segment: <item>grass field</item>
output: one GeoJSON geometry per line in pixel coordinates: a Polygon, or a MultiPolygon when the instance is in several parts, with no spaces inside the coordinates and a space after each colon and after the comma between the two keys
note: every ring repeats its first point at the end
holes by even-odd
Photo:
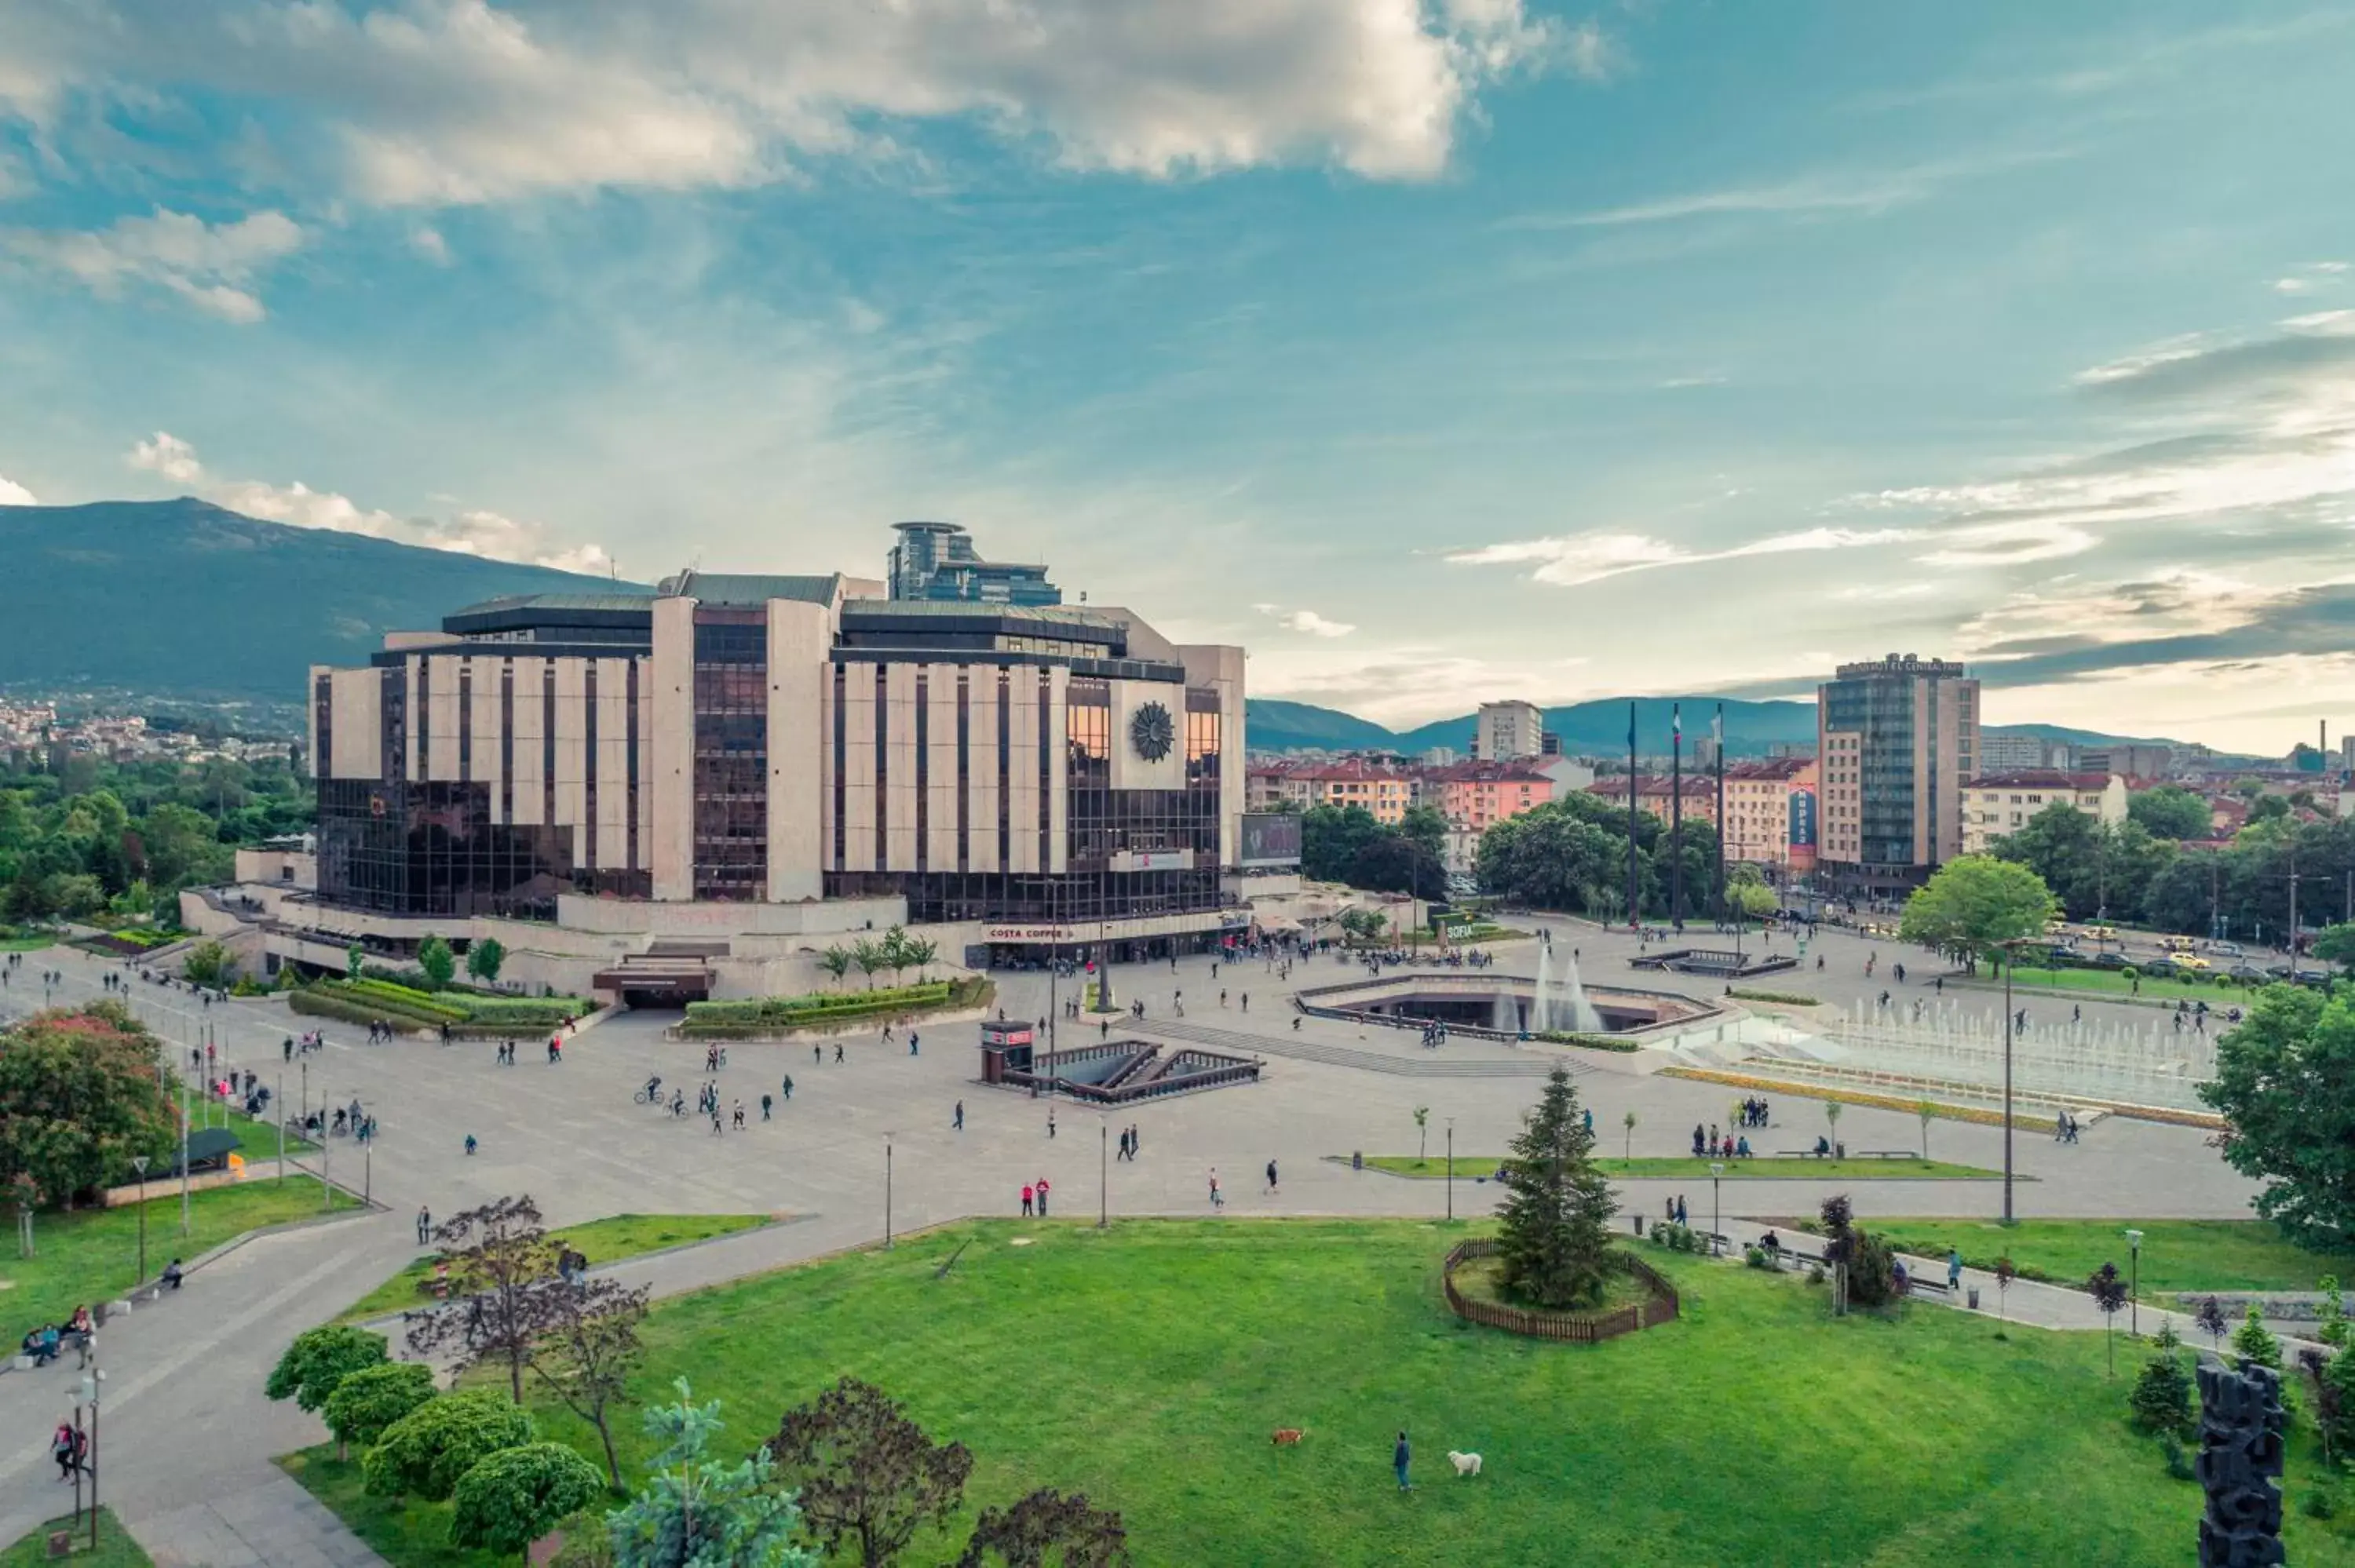
{"type": "MultiPolygon", "coordinates": [[[[2157,1001],[2206,1001],[2211,1009],[2232,1005],[2247,1006],[2255,993],[2236,981],[2221,984],[2214,980],[2192,980],[2146,975],[2140,978],[2138,992],[2133,982],[2117,970],[2073,968],[2042,969],[2020,966],[2014,975],[2015,990],[2041,987],[2062,991],[2157,1001]]],[[[1978,989],[2001,989],[2000,977],[1977,980],[1950,980],[1950,983],[1978,989]]]]}
{"type": "MultiPolygon", "coordinates": [[[[1797,1279],[1647,1251],[1682,1292],[1681,1320],[1593,1348],[1537,1341],[1460,1323],[1441,1301],[1438,1260],[1463,1228],[1406,1223],[1200,1221],[1084,1224],[978,1223],[666,1303],[646,1327],[651,1360],[635,1386],[651,1399],[681,1374],[726,1403],[723,1448],[735,1452],[770,1434],[781,1414],[847,1372],[884,1386],[937,1438],[964,1441],[977,1459],[956,1531],[918,1536],[908,1563],[953,1558],[972,1510],[1050,1484],[1123,1511],[1139,1564],[1717,1563],[1945,1568],[1952,1563],[2177,1564],[2190,1561],[2202,1494],[2166,1475],[2158,1449],[2126,1424],[2132,1361],[2105,1377],[2102,1336],[2042,1334],[1923,1305],[1897,1319],[1827,1317],[1822,1292],[1797,1279]],[[1417,1490],[1401,1496],[1390,1478],[1391,1439],[1403,1426],[1415,1442],[1417,1490]],[[1450,1447],[1483,1453],[1485,1474],[1458,1483],[1444,1458],[1450,1447]],[[1272,1447],[1270,1431],[1305,1427],[1299,1446],[1272,1447]],[[970,1242],[945,1279],[938,1267],[970,1242]]],[[[2293,1440],[2286,1537],[2290,1562],[2347,1561],[2355,1541],[2296,1510],[2318,1463],[2309,1432],[2293,1440]]],[[[421,1507],[391,1521],[360,1508],[345,1516],[394,1563],[438,1567],[488,1560],[422,1553],[402,1542],[439,1538],[443,1512],[421,1507]]],[[[348,1502],[346,1480],[312,1449],[288,1467],[331,1503],[348,1502]]],[[[549,1434],[589,1448],[594,1438],[563,1415],[545,1418],[549,1434]]],[[[647,1440],[623,1417],[625,1466],[644,1464],[647,1440]]]]}
{"type": "MultiPolygon", "coordinates": [[[[1726,1161],[1725,1181],[1763,1180],[2000,1180],[2000,1171],[1924,1160],[1843,1160],[1763,1157],[1726,1161]]],[[[1607,1175],[1620,1179],[1670,1179],[1709,1181],[1710,1161],[1689,1157],[1641,1157],[1632,1159],[1597,1158],[1594,1164],[1607,1175]]],[[[1365,1156],[1366,1165],[1392,1174],[1423,1179],[1445,1179],[1448,1165],[1443,1157],[1365,1156]]],[[[1501,1162],[1497,1156],[1457,1155],[1454,1162],[1455,1179],[1461,1181],[1493,1173],[1501,1162]]]]}
{"type": "MultiPolygon", "coordinates": [[[[137,1283],[139,1204],[128,1202],[116,1208],[35,1214],[35,1256],[16,1257],[13,1237],[0,1259],[0,1316],[11,1348],[27,1330],[51,1320],[62,1323],[76,1305],[119,1297],[137,1283]]],[[[179,1196],[159,1181],[146,1204],[147,1272],[152,1279],[174,1255],[188,1259],[249,1230],[323,1213],[320,1185],[309,1177],[291,1177],[282,1183],[263,1178],[190,1194],[191,1234],[181,1236],[179,1196]]],[[[332,1194],[337,1210],[357,1207],[357,1201],[337,1188],[332,1194]]]]}
{"type": "Polygon", "coordinates": [[[2292,1245],[2269,1223],[2259,1221],[2119,1220],[2115,1221],[2024,1220],[2007,1229],[1991,1220],[1892,1219],[1870,1223],[1905,1251],[1942,1258],[1950,1245],[1959,1245],[1968,1266],[1991,1269],[1997,1256],[2009,1255],[2017,1268],[2032,1268],[2055,1282],[2078,1285],[2107,1261],[2128,1273],[2131,1251],[2123,1232],[2129,1227],[2143,1231],[2139,1279],[2146,1300],[2154,1293],[2236,1290],[2312,1290],[2320,1275],[2336,1272],[2342,1280],[2355,1285],[2355,1255],[2316,1254],[2292,1245]]]}
{"type": "MultiPolygon", "coordinates": [[[[549,1234],[570,1244],[594,1266],[771,1224],[771,1216],[755,1214],[641,1215],[623,1214],[554,1230],[549,1234]]],[[[340,1322],[360,1321],[417,1307],[423,1299],[420,1287],[431,1273],[432,1255],[423,1255],[336,1319],[340,1322]]]]}
{"type": "MultiPolygon", "coordinates": [[[[87,1550],[88,1522],[86,1515],[80,1522],[77,1552],[66,1561],[83,1568],[152,1568],[152,1561],[123,1530],[109,1509],[99,1510],[99,1548],[94,1553],[87,1550]]],[[[51,1531],[73,1527],[73,1518],[69,1514],[48,1522],[8,1548],[0,1551],[0,1568],[31,1568],[52,1562],[47,1552],[47,1540],[51,1531]]]]}

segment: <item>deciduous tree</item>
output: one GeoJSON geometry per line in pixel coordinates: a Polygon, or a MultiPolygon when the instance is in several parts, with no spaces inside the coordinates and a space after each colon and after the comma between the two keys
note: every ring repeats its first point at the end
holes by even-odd
{"type": "Polygon", "coordinates": [[[1902,939],[1965,959],[1975,968],[1979,959],[1996,954],[2003,942],[2040,934],[2054,915],[2057,904],[2046,885],[2028,867],[1984,855],[1966,855],[1946,863],[1908,899],[1901,921],[1902,939]]]}
{"type": "Polygon", "coordinates": [[[496,984],[507,953],[502,944],[496,938],[484,937],[471,941],[466,957],[466,968],[469,974],[487,984],[496,984]]]}
{"type": "Polygon", "coordinates": [[[413,1496],[435,1501],[448,1499],[461,1477],[488,1455],[535,1441],[534,1423],[528,1414],[489,1389],[468,1389],[432,1398],[390,1425],[364,1455],[364,1487],[372,1496],[413,1496]]]}
{"type": "Polygon", "coordinates": [[[461,1371],[487,1362],[505,1363],[514,1403],[522,1404],[522,1376],[539,1340],[556,1325],[558,1308],[554,1293],[570,1288],[557,1278],[557,1249],[542,1229],[540,1213],[527,1195],[504,1198],[455,1215],[436,1227],[437,1265],[446,1268],[448,1299],[404,1315],[409,1350],[422,1359],[449,1361],[461,1371]]]}
{"type": "Polygon", "coordinates": [[[2254,1202],[2259,1213],[2274,1221],[2293,1242],[2318,1250],[2343,1250],[2355,1245],[2355,995],[2327,999],[2304,989],[2275,985],[2260,993],[2249,1016],[2219,1042],[2215,1077],[2200,1086],[2200,1097],[2227,1122],[2222,1140],[2225,1158],[2239,1172],[2264,1183],[2254,1202]]]}
{"type": "MultiPolygon", "coordinates": [[[[421,1362],[378,1361],[345,1375],[326,1400],[322,1414],[338,1446],[338,1459],[343,1458],[351,1446],[366,1448],[378,1441],[384,1432],[436,1395],[432,1369],[421,1362]]],[[[371,1335],[381,1356],[384,1340],[371,1335]]]]}
{"type": "Polygon", "coordinates": [[[560,1283],[544,1293],[543,1330],[534,1339],[527,1363],[549,1393],[597,1431],[603,1447],[608,1478],[616,1489],[622,1484],[610,1425],[612,1408],[627,1399],[629,1381],[644,1360],[644,1347],[637,1331],[647,1312],[648,1288],[624,1287],[611,1278],[591,1277],[570,1287],[560,1283]]]}
{"type": "Polygon", "coordinates": [[[455,958],[447,941],[436,935],[427,937],[420,945],[417,959],[419,968],[434,990],[448,987],[456,973],[455,958]]]}
{"type": "Polygon", "coordinates": [[[320,1412],[346,1378],[366,1369],[386,1364],[388,1342],[384,1336],[354,1327],[331,1325],[310,1330],[297,1336],[278,1361],[265,1385],[265,1396],[275,1402],[291,1398],[304,1411],[320,1412]]]}
{"type": "Polygon", "coordinates": [[[597,1468],[567,1446],[539,1441],[503,1449],[484,1457],[464,1473],[452,1492],[451,1542],[455,1546],[482,1548],[495,1552],[521,1554],[564,1519],[593,1501],[604,1487],[597,1468]]]}
{"type": "Polygon", "coordinates": [[[2126,1307],[2127,1297],[2127,1284],[2112,1263],[2105,1262],[2087,1278],[2085,1288],[2105,1318],[2105,1349],[2108,1352],[2110,1375],[2115,1376],[2114,1321],[2115,1314],[2126,1307]]]}
{"type": "Polygon", "coordinates": [[[798,1504],[810,1537],[830,1555],[849,1546],[864,1568],[880,1568],[904,1551],[919,1528],[943,1523],[957,1510],[974,1460],[962,1443],[935,1444],[881,1389],[847,1376],[809,1404],[786,1414],[776,1435],[764,1446],[783,1476],[798,1484],[798,1504]]]}
{"type": "Polygon", "coordinates": [[[1065,1495],[1045,1488],[1028,1494],[1007,1509],[985,1509],[955,1568],[983,1568],[996,1561],[1010,1568],[1112,1568],[1130,1562],[1124,1526],[1118,1512],[1094,1508],[1084,1494],[1065,1495]]]}

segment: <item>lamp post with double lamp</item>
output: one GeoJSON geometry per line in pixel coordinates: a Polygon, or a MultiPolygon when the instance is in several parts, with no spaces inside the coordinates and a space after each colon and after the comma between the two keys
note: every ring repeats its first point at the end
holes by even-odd
{"type": "Polygon", "coordinates": [[[1099,1230],[1108,1228],[1108,1118],[1100,1116],[1100,1211],[1099,1230]]]}
{"type": "Polygon", "coordinates": [[[2130,1337],[2138,1339],[2138,1269],[2139,1251],[2144,1234],[2141,1230],[2130,1228],[2123,1232],[2130,1246],[2130,1337]]]}
{"type": "Polygon", "coordinates": [[[886,1130],[886,1224],[884,1245],[886,1250],[892,1249],[892,1189],[893,1169],[893,1141],[895,1135],[891,1130],[886,1130]]]}
{"type": "Polygon", "coordinates": [[[1712,1161],[1710,1166],[1712,1181],[1712,1219],[1711,1256],[1719,1255],[1721,1243],[1721,1180],[1726,1166],[1721,1162],[1712,1161]]]}
{"type": "Polygon", "coordinates": [[[1453,1218],[1453,1158],[1452,1151],[1454,1118],[1450,1117],[1446,1120],[1446,1217],[1451,1223],[1453,1218]]]}

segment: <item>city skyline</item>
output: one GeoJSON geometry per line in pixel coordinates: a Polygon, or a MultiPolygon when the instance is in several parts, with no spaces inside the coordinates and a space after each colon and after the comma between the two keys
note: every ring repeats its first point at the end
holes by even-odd
{"type": "Polygon", "coordinates": [[[1035,6],[1036,33],[987,28],[960,6],[906,6],[890,28],[851,29],[831,6],[696,5],[656,38],[642,5],[121,4],[0,13],[0,503],[195,493],[257,516],[655,581],[695,557],[879,576],[883,523],[942,516],[1100,603],[1136,605],[1179,639],[1249,645],[1253,694],[1318,703],[1402,728],[1505,696],[1553,705],[1639,690],[1803,697],[1838,664],[1898,649],[1968,661],[1993,725],[2032,720],[2270,753],[2354,722],[2355,250],[2321,148],[2345,142],[2355,19],[2317,8],[2227,23],[2183,4],[2095,20],[2003,5],[1956,16],[1732,16],[1669,4],[1570,8],[1508,0],[1035,6]]]}

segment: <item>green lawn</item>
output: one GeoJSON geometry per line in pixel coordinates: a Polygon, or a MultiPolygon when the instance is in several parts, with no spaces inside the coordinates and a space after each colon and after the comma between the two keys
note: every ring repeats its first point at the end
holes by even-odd
{"type": "MultiPolygon", "coordinates": [[[[99,1548],[94,1553],[87,1549],[89,1523],[85,1514],[79,1525],[76,1553],[67,1561],[85,1568],[152,1568],[152,1561],[123,1530],[109,1509],[100,1509],[99,1548]]],[[[47,1541],[50,1531],[75,1527],[70,1514],[55,1519],[5,1549],[0,1549],[0,1568],[31,1568],[52,1562],[47,1552],[47,1541]]],[[[46,1477],[54,1480],[53,1469],[46,1477]]]]}
{"type": "MultiPolygon", "coordinates": [[[[112,1209],[35,1214],[35,1256],[16,1257],[13,1220],[0,1246],[0,1323],[5,1323],[10,1350],[27,1329],[52,1320],[62,1323],[76,1305],[120,1296],[137,1283],[138,1213],[143,1204],[128,1203],[112,1209]]],[[[190,1197],[191,1234],[181,1236],[179,1196],[168,1183],[158,1180],[146,1204],[147,1270],[151,1278],[175,1255],[188,1259],[250,1229],[316,1215],[323,1212],[320,1185],[309,1177],[291,1177],[283,1183],[257,1177],[240,1184],[195,1192],[190,1197]]],[[[332,1194],[337,1209],[356,1208],[357,1201],[336,1188],[332,1194]]]]}
{"type": "MultiPolygon", "coordinates": [[[[567,1241],[595,1265],[723,1235],[769,1224],[773,1216],[758,1214],[642,1215],[623,1214],[551,1231],[551,1236],[567,1241]]],[[[416,1307],[422,1298],[421,1287],[431,1273],[432,1255],[423,1255],[338,1317],[338,1322],[362,1321],[416,1307]]]]}
{"type": "MultiPolygon", "coordinates": [[[[2015,972],[2015,989],[2041,987],[2073,992],[2088,992],[2153,1001],[2207,1001],[2211,1009],[2233,1005],[2247,1006],[2255,993],[2236,981],[2220,984],[2213,980],[2198,981],[2147,975],[2141,977],[2139,992],[2126,977],[2115,970],[2075,968],[2039,969],[2023,965],[2015,972]]],[[[2000,976],[1987,980],[1955,980],[1951,983],[1979,989],[2000,989],[2000,976]]]]}
{"type": "MultiPolygon", "coordinates": [[[[651,1359],[634,1387],[655,1399],[680,1374],[726,1403],[725,1452],[769,1435],[782,1413],[847,1372],[883,1385],[937,1438],[964,1441],[975,1454],[966,1513],[1041,1485],[1078,1490],[1124,1513],[1139,1564],[1715,1563],[1945,1568],[1954,1563],[2179,1564],[2191,1558],[2201,1492],[2166,1475],[2157,1447],[2126,1426],[2133,1354],[2105,1378],[2102,1336],[2048,1334],[1923,1305],[1896,1319],[1827,1317],[1823,1292],[1797,1279],[1647,1251],[1683,1294],[1680,1321],[1591,1348],[1538,1341],[1461,1324],[1441,1301],[1438,1261],[1466,1227],[1398,1222],[1128,1222],[1103,1234],[1080,1224],[976,1223],[666,1303],[646,1326],[651,1359]],[[1417,1490],[1401,1496],[1390,1478],[1391,1439],[1402,1425],[1415,1439],[1417,1490]],[[1485,1474],[1459,1483],[1444,1457],[1450,1447],[1483,1453],[1485,1474]],[[1277,1426],[1305,1428],[1299,1446],[1271,1446],[1277,1426]],[[970,1242],[944,1280],[939,1266],[970,1242]]],[[[2296,1508],[2318,1465],[2309,1429],[2292,1442],[2286,1542],[2292,1563],[2345,1562],[2351,1542],[2296,1508]]],[[[380,1552],[404,1565],[477,1562],[408,1549],[380,1512],[345,1515],[380,1552]]],[[[347,1500],[314,1449],[289,1467],[332,1504],[347,1500]]],[[[955,1555],[956,1532],[919,1536],[907,1563],[955,1555]]],[[[644,1465],[648,1442],[629,1413],[618,1424],[627,1466],[644,1465]]],[[[442,1510],[417,1509],[398,1526],[417,1541],[446,1527],[442,1510]]],[[[545,1429],[590,1451],[594,1438],[560,1414],[545,1429]]]]}
{"type": "Polygon", "coordinates": [[[1989,1269],[1998,1255],[2009,1255],[2016,1266],[2062,1283],[2078,1284],[2108,1261],[2128,1273],[2131,1251],[2123,1232],[2129,1227],[2143,1231],[2139,1278],[2146,1299],[2153,1293],[2235,1290],[2311,1290],[2321,1275],[2333,1272],[2355,1285],[2355,1255],[2310,1253],[2284,1241],[2272,1224],[2264,1221],[2099,1220],[2023,1220],[2008,1229],[1992,1221],[1941,1219],[1892,1219],[1870,1223],[1907,1252],[1941,1258],[1951,1245],[1959,1246],[1969,1266],[1989,1269]]]}
{"type": "Polygon", "coordinates": [[[0,937],[0,953],[31,952],[43,949],[55,944],[58,938],[52,934],[37,934],[0,937]]]}
{"type": "MultiPolygon", "coordinates": [[[[1724,1180],[2000,1180],[2001,1171],[1960,1164],[1916,1160],[1843,1160],[1761,1157],[1727,1161],[1724,1180]]],[[[1594,1164],[1607,1175],[1624,1179],[1675,1179],[1708,1181],[1710,1161],[1689,1157],[1598,1158],[1594,1164]]],[[[1366,1165],[1397,1175],[1425,1179],[1444,1179],[1448,1169],[1444,1157],[1366,1156],[1366,1165]]],[[[1497,1156],[1457,1155],[1455,1161],[1455,1179],[1464,1181],[1493,1172],[1501,1161],[1497,1156]]]]}
{"type": "Polygon", "coordinates": [[[448,1542],[451,1505],[397,1500],[367,1495],[357,1452],[347,1461],[336,1461],[333,1443],[282,1457],[277,1463],[341,1518],[350,1529],[396,1568],[513,1568],[514,1556],[452,1547],[448,1542]]]}

